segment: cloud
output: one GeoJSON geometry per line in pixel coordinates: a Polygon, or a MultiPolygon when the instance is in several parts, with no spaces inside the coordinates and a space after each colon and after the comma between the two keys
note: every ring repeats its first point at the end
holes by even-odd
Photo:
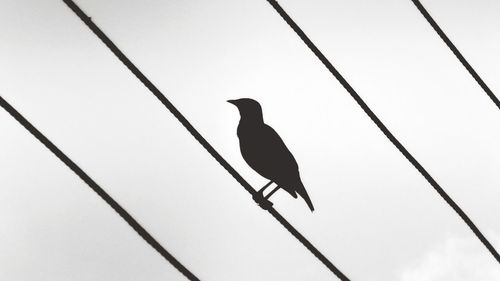
{"type": "MultiPolygon", "coordinates": [[[[486,249],[479,243],[475,237],[463,238],[452,237],[448,239],[442,244],[425,255],[414,266],[408,267],[402,272],[400,280],[403,281],[496,281],[500,280],[500,267],[486,249]]],[[[499,235],[492,235],[493,240],[500,242],[499,235]]]]}

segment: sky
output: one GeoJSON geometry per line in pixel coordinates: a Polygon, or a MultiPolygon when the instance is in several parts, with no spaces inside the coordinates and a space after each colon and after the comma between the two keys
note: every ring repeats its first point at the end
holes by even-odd
{"type": "MultiPolygon", "coordinates": [[[[382,281],[491,281],[500,279],[500,267],[464,223],[381,132],[266,1],[248,0],[179,1],[83,0],[75,1],[190,121],[215,148],[256,189],[268,182],[246,165],[240,154],[236,130],[239,118],[237,110],[225,100],[244,97],[253,98],[262,104],[265,121],[279,133],[299,163],[302,179],[316,209],[312,214],[304,203],[279,190],[272,198],[275,208],[352,280],[382,281]]],[[[337,280],[335,276],[251,199],[249,195],[199,144],[156,99],[61,1],[1,0],[0,9],[0,61],[0,95],[8,101],[130,212],[164,247],[202,280],[337,280]]],[[[394,134],[464,210],[496,248],[500,250],[500,176],[500,112],[470,76],[409,0],[309,0],[282,0],[282,5],[394,134]]],[[[0,110],[0,280],[186,280],[182,275],[151,248],[84,183],[4,111],[0,110]]],[[[427,0],[421,1],[494,92],[500,97],[500,33],[500,2],[492,0],[427,0]]]]}

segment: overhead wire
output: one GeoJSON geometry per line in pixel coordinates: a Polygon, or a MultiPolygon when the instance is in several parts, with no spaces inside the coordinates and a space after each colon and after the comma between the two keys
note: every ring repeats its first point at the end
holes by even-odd
{"type": "Polygon", "coordinates": [[[496,260],[500,263],[500,256],[496,250],[488,240],[468,216],[459,206],[445,191],[430,174],[389,130],[364,101],[361,97],[340,73],[309,38],[297,24],[286,12],[276,0],[266,0],[300,38],[330,72],[339,82],[352,97],[375,124],[389,140],[420,173],[430,184],[434,189],[459,216],[463,220],[496,260]]]}
{"type": "Polygon", "coordinates": [[[469,73],[493,102],[499,110],[500,108],[500,101],[493,92],[465,58],[458,49],[428,12],[419,0],[411,0],[416,7],[435,31],[457,58],[469,73]]]}
{"type": "Polygon", "coordinates": [[[27,130],[47,148],[81,179],[119,215],[123,219],[135,230],[137,234],[141,237],[166,260],[171,264],[189,280],[194,281],[200,281],[189,269],[182,264],[171,254],[131,215],[85,172],[63,152],[52,142],[46,137],[35,127],[1,96],[0,97],[0,106],[4,109],[27,130]]]}
{"type": "MultiPolygon", "coordinates": [[[[169,100],[124,54],[113,42],[72,0],[62,0],[89,28],[108,48],[144,85],[171,113],[206,150],[243,188],[253,196],[256,196],[256,191],[209,143],[191,124],[186,118],[169,100]]],[[[348,277],[343,273],[325,256],[306,238],[272,207],[264,208],[291,234],[303,245],[321,262],[334,274],[341,280],[348,281],[348,277]]]]}

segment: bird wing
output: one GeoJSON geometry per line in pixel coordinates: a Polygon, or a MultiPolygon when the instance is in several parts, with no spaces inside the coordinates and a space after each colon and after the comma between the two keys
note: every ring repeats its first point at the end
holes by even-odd
{"type": "Polygon", "coordinates": [[[305,200],[311,211],[314,211],[314,206],[300,178],[298,167],[295,159],[275,130],[269,126],[266,125],[265,134],[268,138],[266,142],[270,145],[267,148],[269,155],[268,155],[275,171],[279,178],[275,180],[278,185],[288,192],[295,198],[297,198],[297,193],[305,200]]]}
{"type": "Polygon", "coordinates": [[[276,131],[266,124],[262,129],[262,131],[259,137],[259,145],[266,163],[264,164],[269,172],[272,180],[278,184],[283,183],[287,183],[291,178],[295,178],[296,174],[298,177],[298,166],[296,161],[292,154],[276,131]]]}

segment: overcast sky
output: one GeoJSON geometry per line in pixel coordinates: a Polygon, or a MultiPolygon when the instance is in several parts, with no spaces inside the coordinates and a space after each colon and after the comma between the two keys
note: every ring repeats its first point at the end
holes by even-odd
{"type": "MultiPolygon", "coordinates": [[[[265,0],[214,0],[210,1],[152,0],[82,0],[76,2],[175,105],[242,176],[257,189],[267,182],[246,165],[240,154],[236,132],[239,114],[226,100],[243,97],[257,99],[263,107],[265,121],[278,131],[299,163],[302,178],[317,211],[311,214],[304,202],[280,191],[273,196],[274,207],[352,280],[381,281],[500,281],[500,267],[469,229],[387,139],[265,0]]],[[[137,79],[117,59],[62,1],[0,0],[0,93],[132,214],[169,251],[202,280],[336,280],[334,276],[266,212],[257,207],[247,192],[209,155],[137,79]]],[[[409,0],[281,0],[283,6],[365,100],[370,107],[472,219],[498,250],[500,246],[500,112],[474,81],[409,0]]],[[[131,280],[185,280],[183,276],[150,247],[85,184],[4,111],[0,112],[0,279],[12,281],[39,280],[131,280]]],[[[422,2],[494,92],[500,97],[500,2],[495,0],[427,0],[422,2]]]]}

